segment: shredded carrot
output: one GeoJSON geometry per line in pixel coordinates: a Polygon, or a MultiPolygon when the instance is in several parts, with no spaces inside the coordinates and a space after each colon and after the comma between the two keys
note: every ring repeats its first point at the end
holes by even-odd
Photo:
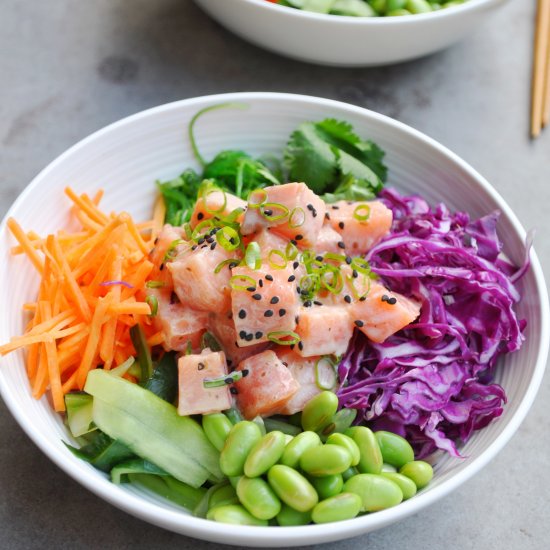
{"type": "Polygon", "coordinates": [[[99,207],[104,192],[100,191],[92,195],[78,195],[69,187],[65,191],[72,204],[71,211],[81,227],[73,232],[61,230],[44,238],[33,231],[25,232],[14,219],[8,219],[8,227],[17,241],[11,250],[11,254],[25,254],[42,277],[36,301],[23,304],[23,310],[31,319],[22,335],[12,337],[9,343],[0,346],[0,356],[21,348],[28,348],[26,365],[33,396],[39,400],[49,389],[55,411],[65,410],[64,395],[68,392],[83,388],[89,371],[100,366],[109,369],[122,363],[135,353],[129,332],[131,327],[138,323],[142,324],[151,345],[162,344],[163,336],[148,320],[151,313],[150,305],[143,301],[145,283],[154,267],[148,257],[157,233],[162,229],[160,218],[164,215],[157,203],[154,220],[136,224],[127,212],[105,214],[99,207]]]}

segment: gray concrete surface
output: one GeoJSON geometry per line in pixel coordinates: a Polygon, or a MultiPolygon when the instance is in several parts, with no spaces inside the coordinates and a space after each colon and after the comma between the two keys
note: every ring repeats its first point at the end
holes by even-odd
{"type": "MultiPolygon", "coordinates": [[[[550,273],[550,179],[550,129],[534,144],[527,137],[528,100],[534,0],[511,1],[485,26],[460,45],[425,59],[389,68],[352,70],[323,68],[291,61],[253,47],[216,25],[189,0],[49,0],[37,3],[24,0],[0,0],[0,211],[2,215],[21,190],[39,170],[77,140],[108,123],[151,106],[183,98],[225,91],[264,90],[304,93],[339,99],[380,111],[413,126],[445,144],[482,172],[512,206],[526,227],[539,227],[536,246],[546,272],[550,273]]],[[[524,424],[502,453],[483,471],[451,495],[412,518],[369,535],[329,546],[343,550],[403,548],[410,550],[454,549],[503,550],[550,548],[550,443],[548,415],[550,380],[547,375],[534,406],[524,424]]],[[[73,481],[38,451],[0,402],[0,549],[148,548],[210,549],[219,546],[179,536],[146,524],[106,504],[73,481]]]]}

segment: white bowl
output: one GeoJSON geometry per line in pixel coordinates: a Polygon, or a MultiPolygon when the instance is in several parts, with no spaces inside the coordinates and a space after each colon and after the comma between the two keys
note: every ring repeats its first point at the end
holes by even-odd
{"type": "Polygon", "coordinates": [[[413,59],[441,50],[460,40],[507,0],[469,0],[462,5],[425,14],[395,17],[354,17],[319,14],[283,6],[262,0],[195,0],[204,10],[220,23],[241,37],[257,45],[286,56],[304,61],[328,65],[352,67],[384,65],[413,59]]]}
{"type": "MultiPolygon", "coordinates": [[[[351,122],[360,135],[374,139],[387,151],[390,184],[407,193],[418,192],[431,202],[443,200],[452,208],[466,210],[473,216],[480,216],[496,208],[503,212],[498,228],[507,253],[517,264],[523,261],[525,232],[507,204],[485,180],[461,159],[431,139],[396,121],[361,108],[334,101],[304,96],[269,93],[238,93],[185,100],[148,110],[108,126],[75,145],[42,171],[19,197],[6,216],[14,216],[25,229],[33,229],[42,234],[54,231],[67,223],[69,205],[63,194],[64,186],[71,185],[76,191],[92,193],[101,186],[106,190],[104,205],[109,210],[127,210],[139,220],[150,216],[155,191],[154,180],[174,177],[187,167],[195,164],[185,128],[193,114],[206,106],[224,102],[244,102],[250,107],[246,110],[225,109],[206,114],[198,123],[197,134],[200,151],[208,159],[224,148],[244,149],[255,155],[269,152],[280,153],[290,133],[302,121],[333,117],[351,122]]],[[[520,289],[524,297],[518,307],[519,316],[527,319],[526,342],[520,352],[504,357],[498,369],[498,379],[510,397],[502,416],[472,438],[462,450],[468,459],[460,460],[444,457],[436,464],[434,482],[418,495],[394,508],[335,524],[269,528],[224,525],[193,517],[180,508],[131,487],[113,485],[106,476],[72,455],[61,442],[70,438],[59,416],[53,412],[47,400],[36,401],[31,397],[21,352],[11,354],[2,359],[0,367],[0,389],[7,406],[28,435],[53,461],[84,486],[114,505],[142,519],[176,532],[216,542],[255,546],[286,547],[332,541],[354,536],[377,529],[417,512],[452,491],[489,462],[500,450],[520,425],[535,397],[546,363],[550,330],[547,292],[538,258],[531,251],[531,268],[521,282],[520,289]]],[[[10,257],[9,247],[14,244],[3,221],[0,230],[0,343],[24,329],[20,306],[36,298],[37,278],[25,257],[10,257]]]]}

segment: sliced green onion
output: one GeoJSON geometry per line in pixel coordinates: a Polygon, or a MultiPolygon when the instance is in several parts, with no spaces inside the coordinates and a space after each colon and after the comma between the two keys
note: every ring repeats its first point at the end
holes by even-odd
{"type": "Polygon", "coordinates": [[[214,270],[214,274],[218,274],[225,266],[227,266],[231,264],[238,265],[239,261],[240,260],[233,258],[228,259],[224,260],[217,265],[214,270]]]}
{"type": "Polygon", "coordinates": [[[222,387],[233,383],[238,381],[243,378],[242,371],[233,371],[232,373],[222,376],[214,378],[207,378],[203,379],[203,384],[204,388],[213,388],[222,387]]]}
{"type": "Polygon", "coordinates": [[[292,345],[298,343],[300,340],[300,336],[292,331],[275,331],[267,333],[268,340],[280,345],[292,345]]]}
{"type": "Polygon", "coordinates": [[[206,233],[214,227],[214,222],[212,219],[208,219],[202,221],[196,225],[191,235],[191,239],[196,241],[200,239],[206,233]]]}
{"type": "Polygon", "coordinates": [[[153,289],[161,288],[167,285],[166,284],[166,283],[162,281],[154,280],[150,280],[145,283],[146,288],[153,289]]]}
{"type": "Polygon", "coordinates": [[[369,217],[370,219],[370,214],[371,210],[369,205],[367,204],[360,204],[354,209],[353,216],[357,221],[363,222],[368,221],[369,217]]]}
{"type": "Polygon", "coordinates": [[[317,271],[321,271],[325,270],[326,266],[323,262],[316,259],[314,259],[306,263],[306,267],[308,272],[317,271]]]}
{"type": "Polygon", "coordinates": [[[135,360],[133,357],[129,357],[128,359],[115,368],[110,370],[110,374],[120,377],[124,376],[132,366],[134,364],[135,360]]]}
{"type": "Polygon", "coordinates": [[[248,207],[252,209],[259,208],[265,204],[268,198],[268,193],[263,189],[256,189],[249,194],[248,201],[248,207]]]}
{"type": "Polygon", "coordinates": [[[247,275],[235,275],[230,278],[229,283],[230,287],[234,290],[243,291],[248,289],[246,288],[257,287],[257,281],[251,277],[247,275]],[[237,284],[238,280],[243,284],[237,284]]]}
{"type": "Polygon", "coordinates": [[[164,256],[163,261],[164,262],[172,260],[175,256],[177,246],[185,242],[184,240],[180,239],[176,239],[172,241],[168,247],[164,256]]]}
{"type": "Polygon", "coordinates": [[[295,207],[290,213],[288,226],[292,228],[296,228],[301,226],[304,224],[306,217],[305,211],[300,207],[295,207]]]}
{"type": "Polygon", "coordinates": [[[261,206],[260,211],[263,217],[267,220],[271,222],[284,220],[288,217],[289,213],[289,209],[285,205],[278,203],[265,202],[261,206]],[[271,212],[271,214],[266,213],[266,210],[271,212]]]}
{"type": "Polygon", "coordinates": [[[346,258],[346,256],[344,255],[332,253],[326,253],[324,256],[325,261],[334,261],[339,263],[340,264],[345,262],[346,258]]]}
{"type": "Polygon", "coordinates": [[[315,273],[311,273],[303,276],[300,280],[299,285],[302,290],[307,292],[312,297],[320,288],[320,276],[315,273]]]}
{"type": "Polygon", "coordinates": [[[247,266],[251,269],[257,270],[261,268],[262,263],[261,258],[261,252],[260,247],[258,243],[252,240],[247,246],[244,259],[247,266]]]}
{"type": "Polygon", "coordinates": [[[350,265],[351,268],[359,272],[364,274],[369,275],[371,271],[369,263],[363,258],[359,257],[354,257],[350,265]]]}
{"type": "Polygon", "coordinates": [[[268,257],[268,262],[271,268],[276,269],[285,269],[287,265],[287,260],[286,256],[283,252],[274,249],[269,252],[268,257]],[[274,259],[279,258],[279,263],[274,259]]]}
{"type": "Polygon", "coordinates": [[[192,237],[193,231],[189,223],[187,222],[183,225],[183,229],[185,233],[187,241],[192,240],[192,237]]]}
{"type": "Polygon", "coordinates": [[[244,208],[238,207],[230,212],[229,214],[220,220],[223,225],[227,225],[230,224],[235,223],[238,217],[245,211],[244,208]]]}
{"type": "Polygon", "coordinates": [[[222,351],[221,345],[219,343],[212,333],[207,331],[203,335],[201,341],[201,346],[204,350],[204,348],[209,348],[213,352],[217,352],[222,351]]]}
{"type": "Polygon", "coordinates": [[[338,294],[343,288],[344,281],[342,276],[340,272],[337,268],[331,268],[327,264],[326,269],[321,276],[321,286],[330,292],[334,294],[338,294]],[[332,275],[332,279],[329,281],[327,277],[330,273],[332,275]]]}
{"type": "Polygon", "coordinates": [[[188,355],[191,355],[193,351],[191,341],[187,341],[187,343],[185,353],[186,357],[188,355]]]}
{"type": "Polygon", "coordinates": [[[322,390],[333,390],[337,384],[337,377],[334,364],[330,357],[326,356],[318,359],[315,364],[315,382],[317,387],[322,390]]]}
{"type": "Polygon", "coordinates": [[[221,214],[225,211],[227,204],[227,196],[225,191],[221,188],[217,186],[213,185],[209,185],[203,193],[201,197],[204,205],[205,210],[210,214],[214,215],[221,214]],[[210,209],[207,202],[208,196],[217,192],[221,192],[223,197],[223,201],[221,206],[217,209],[210,209]]]}
{"type": "Polygon", "coordinates": [[[145,302],[149,305],[151,309],[151,313],[150,316],[153,317],[157,315],[158,311],[158,301],[157,297],[152,295],[148,295],[145,299],[145,302]]]}
{"type": "Polygon", "coordinates": [[[228,226],[223,226],[216,234],[216,240],[226,251],[230,251],[234,250],[240,246],[241,240],[238,232],[234,229],[228,226]]]}
{"type": "Polygon", "coordinates": [[[368,280],[367,290],[362,294],[356,289],[357,278],[353,278],[352,276],[347,276],[346,279],[350,286],[353,294],[354,298],[359,299],[362,297],[366,297],[369,294],[371,285],[371,280],[366,274],[362,273],[363,283],[368,280]]]}
{"type": "Polygon", "coordinates": [[[294,243],[289,242],[286,247],[285,250],[285,256],[288,261],[292,261],[298,256],[299,252],[298,248],[293,244],[294,243]]]}

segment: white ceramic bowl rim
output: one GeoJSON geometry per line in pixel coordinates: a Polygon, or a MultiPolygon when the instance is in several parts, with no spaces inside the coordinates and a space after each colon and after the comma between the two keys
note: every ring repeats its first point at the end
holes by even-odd
{"type": "Polygon", "coordinates": [[[300,17],[311,20],[326,21],[329,19],[338,24],[349,25],[368,26],[373,25],[400,26],[412,24],[420,18],[424,20],[429,19],[435,20],[460,12],[464,13],[473,11],[503,2],[504,0],[468,0],[463,4],[454,6],[448,9],[443,9],[428,13],[405,15],[397,17],[361,17],[326,14],[317,13],[298,9],[273,3],[266,0],[241,0],[242,2],[257,6],[261,6],[266,10],[284,10],[288,12],[292,12],[296,17],[300,17]]]}
{"type": "MultiPolygon", "coordinates": [[[[136,495],[124,491],[105,478],[98,479],[84,462],[78,460],[68,461],[66,455],[30,422],[26,418],[16,399],[8,392],[2,376],[0,376],[0,392],[9,410],[27,434],[50,459],[77,481],[91,491],[112,504],[144,520],[180,532],[183,524],[187,535],[207,540],[219,540],[231,544],[233,539],[242,544],[269,546],[276,542],[279,547],[311,544],[311,538],[331,540],[356,536],[375,527],[379,528],[411,515],[433,503],[463,483],[487,464],[506,444],[524,419],[534,400],[542,379],[547,361],[549,341],[547,336],[550,332],[548,296],[540,263],[534,250],[530,250],[531,268],[541,300],[540,339],[536,366],[526,392],[514,415],[499,435],[481,455],[473,459],[457,474],[425,493],[421,493],[396,507],[335,524],[314,525],[295,527],[277,527],[275,532],[269,528],[221,524],[187,515],[148,502],[136,495]]],[[[140,112],[103,128],[74,145],[39,173],[21,194],[6,215],[0,226],[0,238],[5,236],[7,219],[18,206],[27,199],[44,177],[91,142],[100,139],[111,131],[145,118],[183,106],[199,109],[216,103],[258,101],[276,101],[280,103],[295,103],[300,102],[341,109],[347,113],[351,122],[354,116],[367,117],[391,127],[425,144],[451,159],[489,194],[501,210],[511,221],[519,237],[525,241],[525,232],[517,218],[499,194],[471,167],[456,155],[432,139],[404,124],[383,115],[355,106],[332,100],[302,95],[262,92],[248,92],[205,96],[173,102],[140,112]]]]}

